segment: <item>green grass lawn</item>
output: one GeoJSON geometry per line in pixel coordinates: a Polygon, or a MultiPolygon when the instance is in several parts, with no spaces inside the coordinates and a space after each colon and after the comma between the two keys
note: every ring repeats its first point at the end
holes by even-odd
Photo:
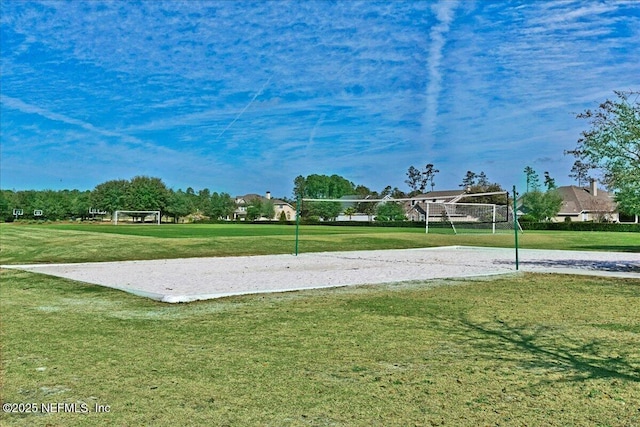
{"type": "MultiPolygon", "coordinates": [[[[165,426],[186,425],[271,426],[547,425],[631,426],[640,424],[640,286],[639,280],[557,275],[520,274],[485,280],[445,280],[236,297],[186,304],[167,305],[111,289],[15,270],[0,270],[1,402],[28,405],[39,410],[32,414],[1,413],[1,426],[165,426]],[[59,405],[59,413],[42,414],[42,410],[59,405]],[[79,413],[63,412],[74,404],[79,413]],[[110,412],[95,413],[97,404],[110,412]]],[[[158,226],[38,225],[1,224],[0,229],[0,263],[68,262],[283,253],[293,252],[295,230],[292,226],[236,225],[158,226]]],[[[301,228],[300,251],[312,251],[401,248],[451,245],[512,246],[513,235],[492,236],[424,234],[423,230],[349,227],[306,227],[301,228]]],[[[638,233],[528,232],[519,237],[523,247],[549,249],[640,251],[638,233]]]]}
{"type": "MultiPolygon", "coordinates": [[[[149,225],[131,226],[58,224],[52,225],[34,225],[0,224],[0,264],[114,261],[122,260],[293,253],[295,246],[295,227],[286,225],[223,224],[207,225],[149,225]]],[[[456,245],[514,247],[514,237],[511,233],[493,235],[463,234],[459,235],[425,234],[422,228],[302,226],[300,232],[299,251],[304,252],[347,250],[392,249],[456,245]]],[[[524,248],[582,250],[607,250],[633,252],[640,252],[640,233],[540,231],[530,231],[519,235],[520,246],[524,248]]]]}
{"type": "Polygon", "coordinates": [[[90,413],[1,414],[2,426],[150,426],[201,425],[345,426],[480,425],[631,426],[640,424],[640,284],[633,280],[526,274],[487,280],[454,280],[237,297],[188,304],[166,305],[110,289],[14,270],[2,270],[2,402],[27,403],[39,408],[53,403],[86,405],[90,413]],[[94,413],[96,404],[110,407],[108,413],[94,413]]]}

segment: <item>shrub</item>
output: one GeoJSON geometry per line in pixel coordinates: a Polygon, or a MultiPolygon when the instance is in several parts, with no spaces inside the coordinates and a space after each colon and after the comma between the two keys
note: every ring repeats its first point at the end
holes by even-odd
{"type": "Polygon", "coordinates": [[[586,222],[532,222],[520,220],[520,224],[523,230],[547,230],[570,231],[597,231],[620,232],[640,232],[640,224],[630,224],[608,223],[586,222]]]}

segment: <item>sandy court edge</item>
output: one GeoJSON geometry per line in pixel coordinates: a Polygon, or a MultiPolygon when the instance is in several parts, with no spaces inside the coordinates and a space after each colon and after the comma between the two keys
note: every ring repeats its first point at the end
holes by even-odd
{"type": "MultiPolygon", "coordinates": [[[[188,302],[237,295],[359,285],[391,283],[408,281],[471,277],[515,273],[515,250],[510,248],[451,247],[341,252],[305,253],[297,255],[272,255],[206,258],[187,258],[158,260],[64,264],[6,265],[1,267],[40,273],[113,288],[167,303],[188,302]]],[[[632,278],[640,280],[640,255],[635,253],[570,251],[519,249],[519,271],[598,275],[632,278]]]]}

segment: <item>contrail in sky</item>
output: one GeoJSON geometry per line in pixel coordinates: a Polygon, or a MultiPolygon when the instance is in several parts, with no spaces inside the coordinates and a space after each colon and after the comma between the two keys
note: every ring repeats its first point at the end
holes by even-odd
{"type": "Polygon", "coordinates": [[[317,130],[322,124],[323,123],[326,116],[326,113],[322,113],[312,129],[309,136],[308,144],[306,145],[305,156],[309,156],[310,147],[314,144],[314,140],[317,130]]]}
{"type": "Polygon", "coordinates": [[[270,82],[272,78],[272,75],[260,89],[252,98],[249,102],[239,113],[222,131],[216,138],[216,140],[220,138],[242,115],[252,104],[255,100],[263,91],[270,82]]]}
{"type": "Polygon", "coordinates": [[[423,123],[428,137],[432,136],[435,130],[438,111],[438,99],[440,94],[441,88],[442,77],[440,68],[443,48],[446,42],[446,34],[453,19],[453,12],[457,5],[456,1],[443,1],[432,6],[432,10],[434,11],[439,22],[437,25],[433,26],[430,33],[431,43],[429,50],[428,64],[429,72],[429,80],[426,95],[426,109],[423,123]]]}
{"type": "Polygon", "coordinates": [[[61,114],[53,112],[35,105],[26,103],[20,99],[2,95],[1,101],[6,107],[20,111],[27,114],[35,114],[50,120],[78,127],[86,131],[109,137],[114,137],[119,138],[126,142],[144,145],[150,145],[136,137],[118,132],[94,126],[93,124],[61,114]]]}

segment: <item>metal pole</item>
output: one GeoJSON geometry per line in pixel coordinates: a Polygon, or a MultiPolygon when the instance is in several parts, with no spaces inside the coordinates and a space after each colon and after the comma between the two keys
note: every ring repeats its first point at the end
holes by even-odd
{"type": "Polygon", "coordinates": [[[299,195],[297,199],[296,212],[296,221],[295,242],[295,256],[299,255],[298,254],[299,240],[299,228],[300,216],[301,202],[301,198],[299,195]]]}
{"type": "Polygon", "coordinates": [[[426,207],[426,234],[428,234],[429,230],[429,203],[425,203],[426,207]]]}
{"type": "Polygon", "coordinates": [[[516,271],[519,270],[519,262],[518,239],[518,232],[517,209],[517,196],[516,187],[514,184],[513,189],[513,226],[514,230],[515,252],[515,261],[516,271]]]}
{"type": "MultiPolygon", "coordinates": [[[[492,234],[495,234],[496,232],[496,212],[497,206],[495,203],[493,206],[492,229],[492,234]]],[[[508,206],[507,204],[507,208],[508,210],[508,206]]]]}

